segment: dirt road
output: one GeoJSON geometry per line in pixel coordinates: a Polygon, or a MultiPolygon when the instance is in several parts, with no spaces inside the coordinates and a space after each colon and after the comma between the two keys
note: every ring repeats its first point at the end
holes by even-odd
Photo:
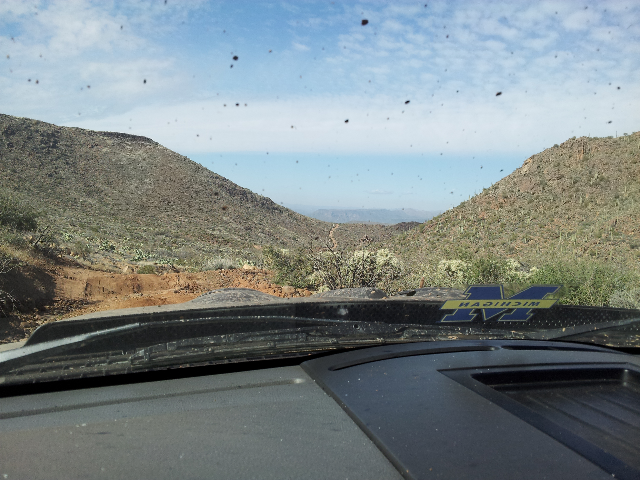
{"type": "Polygon", "coordinates": [[[289,297],[309,296],[311,291],[280,287],[271,282],[269,272],[261,270],[245,270],[241,269],[208,271],[199,273],[166,273],[161,275],[117,274],[74,268],[65,268],[63,275],[56,281],[56,297],[71,300],[82,300],[88,304],[85,308],[85,312],[144,306],[183,303],[213,289],[234,287],[249,288],[282,297],[289,297]]]}
{"type": "Polygon", "coordinates": [[[273,283],[271,273],[265,270],[247,269],[215,270],[197,273],[131,274],[118,274],[71,266],[58,266],[48,272],[17,272],[14,284],[16,293],[27,291],[26,284],[30,282],[37,286],[30,295],[37,298],[22,298],[21,305],[33,304],[33,308],[24,308],[22,313],[14,312],[8,317],[0,318],[0,343],[22,340],[41,324],[92,312],[134,307],[182,303],[191,300],[208,291],[221,288],[249,288],[286,298],[309,296],[312,291],[278,286],[273,283]]]}

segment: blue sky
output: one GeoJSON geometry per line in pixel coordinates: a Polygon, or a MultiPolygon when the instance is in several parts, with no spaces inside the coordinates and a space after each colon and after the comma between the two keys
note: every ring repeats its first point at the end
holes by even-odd
{"type": "Polygon", "coordinates": [[[513,171],[529,156],[575,135],[606,136],[640,131],[640,4],[632,1],[588,2],[431,2],[310,2],[90,1],[37,2],[0,0],[0,112],[64,125],[145,135],[234,181],[284,204],[331,205],[360,208],[447,209],[513,171]]]}

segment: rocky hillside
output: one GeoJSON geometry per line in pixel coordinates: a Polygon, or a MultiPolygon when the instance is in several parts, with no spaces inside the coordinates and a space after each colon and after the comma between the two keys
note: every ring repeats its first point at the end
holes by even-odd
{"type": "Polygon", "coordinates": [[[469,200],[433,219],[397,239],[396,249],[406,256],[457,258],[484,255],[507,257],[534,264],[542,259],[589,257],[636,266],[640,257],[640,132],[616,138],[573,138],[529,158],[514,172],[469,200]]]}
{"type": "MultiPolygon", "coordinates": [[[[231,251],[249,251],[265,245],[288,247],[327,237],[332,225],[300,215],[238,185],[147,138],[133,135],[62,127],[30,119],[0,115],[0,191],[32,206],[68,241],[77,244],[77,251],[87,244],[108,252],[139,252],[138,259],[153,251],[157,258],[231,251]]],[[[378,226],[346,226],[339,231],[345,244],[365,235],[381,240],[397,232],[378,226]]]]}

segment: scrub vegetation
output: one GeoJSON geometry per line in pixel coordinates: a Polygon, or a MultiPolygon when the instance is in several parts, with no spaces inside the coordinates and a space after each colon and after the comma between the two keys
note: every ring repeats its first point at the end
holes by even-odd
{"type": "Polygon", "coordinates": [[[16,231],[35,231],[37,228],[36,214],[30,209],[20,205],[9,197],[0,192],[0,225],[16,231]]]}
{"type": "Polygon", "coordinates": [[[398,291],[416,289],[421,285],[427,287],[446,287],[464,289],[469,285],[486,284],[501,284],[505,286],[505,295],[509,296],[532,285],[549,284],[564,285],[555,296],[564,304],[606,306],[625,308],[640,308],[640,274],[637,270],[590,259],[570,261],[566,259],[550,260],[532,268],[512,259],[503,259],[495,257],[481,257],[469,260],[436,260],[432,263],[413,265],[402,261],[387,249],[373,250],[338,251],[325,250],[314,253],[300,250],[294,252],[270,249],[265,252],[265,261],[268,267],[276,271],[276,282],[302,288],[313,288],[321,291],[330,289],[368,286],[382,289],[391,294],[398,291]]]}
{"type": "MultiPolygon", "coordinates": [[[[435,265],[426,265],[407,276],[416,284],[419,277],[425,279],[425,286],[443,286],[463,288],[469,285],[490,283],[506,285],[506,296],[533,285],[547,284],[564,285],[558,293],[560,303],[580,305],[622,306],[620,298],[626,298],[626,293],[636,289],[640,282],[640,273],[636,269],[623,267],[589,259],[572,260],[560,259],[544,261],[537,266],[530,267],[511,259],[481,257],[470,261],[456,260],[442,260],[435,265]]],[[[411,287],[405,283],[403,287],[411,287]]]]}
{"type": "MultiPolygon", "coordinates": [[[[5,290],[0,288],[0,316],[7,316],[13,308],[15,304],[15,297],[5,290]]],[[[0,252],[0,285],[2,285],[2,279],[14,266],[14,259],[0,252]]]]}
{"type": "Polygon", "coordinates": [[[397,280],[402,273],[401,265],[396,256],[387,249],[370,250],[362,248],[351,252],[329,247],[315,251],[301,249],[292,251],[267,248],[264,252],[265,265],[276,271],[275,281],[282,284],[286,284],[299,288],[311,288],[322,291],[344,288],[375,287],[387,290],[393,289],[393,282],[397,280]]]}
{"type": "Polygon", "coordinates": [[[40,242],[44,236],[42,232],[38,232],[37,214],[30,208],[21,204],[0,189],[0,317],[6,316],[16,307],[17,303],[15,296],[10,293],[8,274],[23,263],[26,250],[34,250],[45,251],[47,237],[44,242],[40,242]]]}

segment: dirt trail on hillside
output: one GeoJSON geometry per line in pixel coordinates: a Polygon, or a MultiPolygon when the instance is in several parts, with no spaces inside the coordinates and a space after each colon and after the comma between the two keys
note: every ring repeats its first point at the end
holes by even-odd
{"type": "Polygon", "coordinates": [[[333,248],[336,249],[337,249],[338,243],[337,245],[337,241],[334,236],[334,231],[341,225],[337,224],[334,224],[329,233],[329,237],[331,240],[333,244],[333,248]]]}
{"type": "Polygon", "coordinates": [[[48,301],[42,298],[38,300],[39,306],[28,313],[17,313],[7,318],[0,318],[0,343],[23,340],[38,326],[49,322],[94,312],[134,307],[174,304],[189,301],[211,290],[222,288],[248,288],[285,298],[310,296],[313,292],[288,286],[277,286],[272,281],[272,275],[269,271],[256,269],[215,270],[196,273],[187,272],[156,274],[122,274],[99,271],[70,266],[58,266],[48,272],[50,283],[48,301]]]}

